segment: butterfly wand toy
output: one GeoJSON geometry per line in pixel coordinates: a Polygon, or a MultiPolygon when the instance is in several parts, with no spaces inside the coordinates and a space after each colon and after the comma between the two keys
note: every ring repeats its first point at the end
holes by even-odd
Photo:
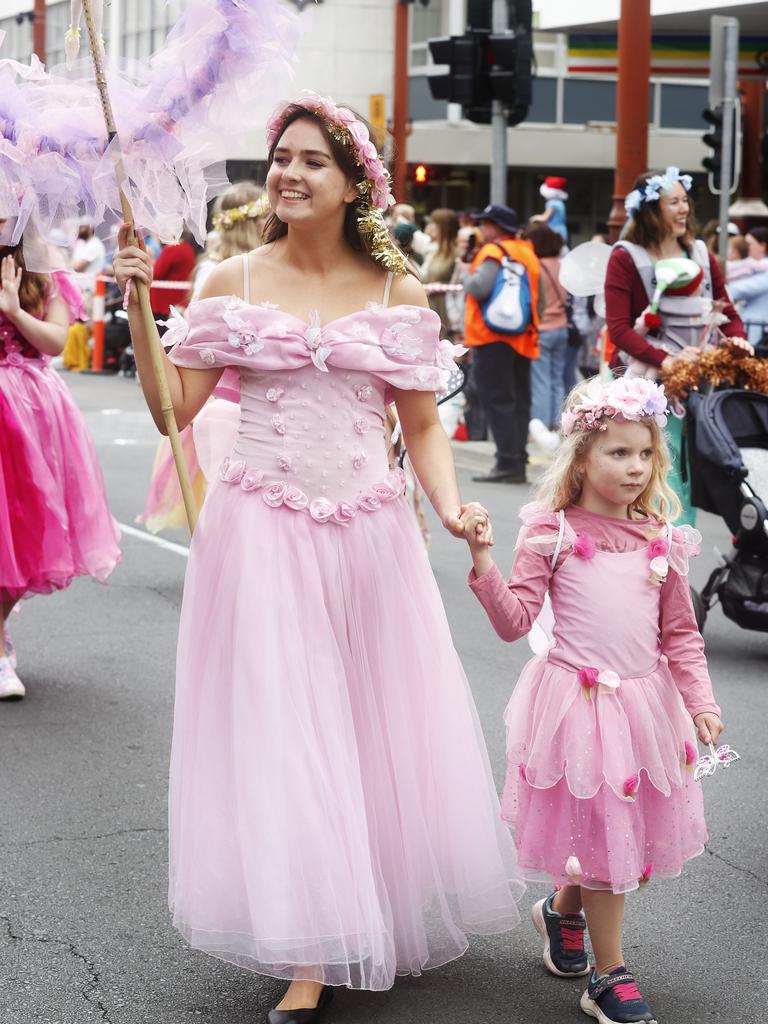
{"type": "Polygon", "coordinates": [[[706,777],[715,775],[718,767],[729,768],[733,762],[741,759],[739,754],[726,743],[716,748],[711,741],[709,747],[710,753],[702,756],[698,759],[694,772],[694,782],[706,777]]]}

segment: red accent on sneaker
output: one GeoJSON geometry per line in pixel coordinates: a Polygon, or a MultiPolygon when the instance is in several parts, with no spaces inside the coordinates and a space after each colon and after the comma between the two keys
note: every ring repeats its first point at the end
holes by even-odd
{"type": "Polygon", "coordinates": [[[643,998],[641,993],[635,982],[626,982],[614,986],[614,991],[620,1002],[641,1001],[643,998]]]}
{"type": "Polygon", "coordinates": [[[571,926],[566,920],[561,920],[560,927],[562,945],[564,950],[580,952],[584,950],[584,929],[571,926]]]}

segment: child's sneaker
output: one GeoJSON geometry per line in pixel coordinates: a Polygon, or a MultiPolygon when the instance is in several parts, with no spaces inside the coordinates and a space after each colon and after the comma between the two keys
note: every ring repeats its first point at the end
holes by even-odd
{"type": "Polygon", "coordinates": [[[0,700],[19,700],[23,698],[25,694],[25,688],[23,684],[16,674],[10,658],[7,655],[0,658],[0,700]]]}
{"type": "Polygon", "coordinates": [[[5,622],[3,628],[3,639],[5,650],[5,655],[9,658],[12,668],[16,669],[17,659],[15,649],[11,639],[7,623],[5,622]]]}
{"type": "Polygon", "coordinates": [[[580,977],[588,974],[590,970],[585,945],[586,920],[583,914],[560,914],[552,909],[553,894],[537,902],[532,909],[532,917],[534,925],[544,941],[543,957],[545,965],[550,972],[560,977],[580,977]]]}
{"type": "Polygon", "coordinates": [[[597,978],[596,970],[592,971],[587,990],[582,994],[580,1005],[582,1010],[602,1024],[656,1024],[651,1008],[643,998],[631,973],[623,965],[597,978]]]}

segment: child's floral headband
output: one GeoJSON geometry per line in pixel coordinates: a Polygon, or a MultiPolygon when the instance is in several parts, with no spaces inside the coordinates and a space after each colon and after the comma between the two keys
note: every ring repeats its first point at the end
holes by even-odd
{"type": "Polygon", "coordinates": [[[213,228],[218,231],[228,231],[236,224],[249,219],[255,219],[266,214],[270,210],[266,192],[260,198],[230,209],[223,210],[213,218],[213,228]]]}
{"type": "Polygon", "coordinates": [[[598,378],[590,382],[579,395],[577,404],[563,412],[561,419],[563,436],[567,436],[573,433],[607,429],[607,419],[618,417],[635,422],[651,416],[661,426],[666,425],[667,400],[662,386],[645,378],[631,378],[621,377],[604,384],[598,378]]]}
{"type": "Polygon", "coordinates": [[[654,202],[659,200],[662,194],[668,193],[678,181],[688,193],[692,186],[692,177],[687,174],[681,174],[679,168],[669,165],[663,175],[656,174],[650,177],[642,188],[638,188],[629,193],[625,199],[625,210],[632,217],[644,202],[654,202]]]}
{"type": "Polygon", "coordinates": [[[394,244],[384,221],[383,213],[395,201],[392,193],[391,178],[380,157],[366,125],[348,108],[337,106],[332,99],[304,89],[297,99],[280,105],[271,116],[267,125],[267,144],[270,152],[281,131],[287,115],[298,106],[320,117],[334,139],[351,150],[357,164],[364,173],[364,180],[358,184],[361,200],[358,222],[361,233],[370,239],[372,255],[387,269],[399,273],[406,273],[406,262],[401,252],[394,244]]]}

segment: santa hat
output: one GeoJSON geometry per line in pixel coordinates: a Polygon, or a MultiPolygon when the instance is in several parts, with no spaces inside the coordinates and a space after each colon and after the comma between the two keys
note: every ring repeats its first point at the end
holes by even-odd
{"type": "Polygon", "coordinates": [[[567,178],[554,176],[546,176],[543,184],[549,188],[562,191],[567,187],[567,178]]]}
{"type": "Polygon", "coordinates": [[[675,288],[669,287],[666,292],[667,295],[676,296],[689,296],[695,294],[698,289],[702,284],[704,276],[703,267],[694,279],[687,284],[675,288]]]}

